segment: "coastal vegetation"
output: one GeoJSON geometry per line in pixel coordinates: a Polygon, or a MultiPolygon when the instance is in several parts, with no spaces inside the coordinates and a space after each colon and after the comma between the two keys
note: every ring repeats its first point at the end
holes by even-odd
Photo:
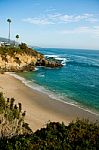
{"type": "Polygon", "coordinates": [[[10,98],[5,99],[2,92],[1,94],[0,92],[0,138],[3,137],[8,137],[8,138],[10,137],[11,139],[12,136],[29,133],[32,133],[32,131],[24,121],[25,113],[27,112],[22,112],[22,106],[20,102],[18,105],[14,104],[15,100],[14,98],[8,99],[10,98]]]}
{"type": "Polygon", "coordinates": [[[14,98],[8,99],[10,98],[5,99],[2,93],[0,93],[0,149],[3,150],[52,150],[98,150],[99,148],[99,126],[98,122],[96,123],[92,123],[87,120],[80,120],[78,119],[74,122],[69,123],[69,125],[65,125],[64,123],[54,122],[49,122],[46,126],[45,128],[42,128],[33,133],[28,124],[24,122],[25,112],[22,111],[22,106],[20,102],[18,105],[14,104],[15,99],[14,98]]]}

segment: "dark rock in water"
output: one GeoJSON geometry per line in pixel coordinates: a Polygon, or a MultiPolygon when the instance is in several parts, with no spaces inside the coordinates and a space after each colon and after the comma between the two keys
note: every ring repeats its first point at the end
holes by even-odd
{"type": "Polygon", "coordinates": [[[42,66],[54,68],[58,67],[62,67],[63,66],[60,61],[53,59],[41,59],[43,60],[38,60],[36,64],[38,66],[42,66]]]}
{"type": "Polygon", "coordinates": [[[44,65],[47,67],[55,68],[58,67],[62,67],[62,64],[57,62],[49,62],[49,60],[47,64],[44,65]]]}

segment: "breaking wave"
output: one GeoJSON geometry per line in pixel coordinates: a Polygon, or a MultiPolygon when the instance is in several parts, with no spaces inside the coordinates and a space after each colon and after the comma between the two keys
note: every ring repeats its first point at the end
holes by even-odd
{"type": "Polygon", "coordinates": [[[62,66],[63,65],[67,65],[66,64],[68,61],[68,59],[64,57],[61,57],[57,55],[45,55],[45,57],[50,58],[55,58],[57,60],[61,61],[62,66]]]}

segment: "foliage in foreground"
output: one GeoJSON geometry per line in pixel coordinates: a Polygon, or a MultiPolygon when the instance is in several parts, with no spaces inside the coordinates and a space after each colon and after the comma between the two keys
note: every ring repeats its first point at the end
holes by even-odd
{"type": "MultiPolygon", "coordinates": [[[[91,123],[87,120],[81,120],[77,119],[75,122],[71,122],[68,126],[64,125],[64,123],[55,122],[51,122],[47,124],[46,128],[42,128],[34,133],[30,133],[30,129],[25,132],[21,133],[19,129],[15,131],[13,135],[11,133],[8,137],[4,132],[0,137],[0,150],[99,150],[99,124],[97,123],[91,123]],[[18,131],[20,132],[15,132],[18,131]]],[[[7,115],[3,116],[5,121],[5,123],[12,123],[9,121],[13,121],[17,127],[17,124],[22,116],[22,114],[21,107],[17,107],[17,111],[16,112],[16,108],[12,101],[13,101],[13,99],[9,101],[9,98],[6,102],[2,94],[1,92],[0,95],[0,115],[3,114],[5,114],[7,115]],[[4,110],[8,109],[7,114],[4,112],[6,111],[4,110]],[[17,120],[16,122],[14,121],[17,120]]],[[[24,124],[21,124],[22,125],[20,127],[21,131],[24,126],[24,124]]],[[[0,123],[0,127],[2,125],[1,121],[0,123]]],[[[12,124],[7,124],[8,126],[12,124]]],[[[24,122],[23,120],[21,123],[24,122]]]]}
{"type": "Polygon", "coordinates": [[[7,101],[4,97],[2,93],[0,93],[0,137],[9,137],[7,138],[11,137],[10,138],[13,136],[25,133],[31,133],[31,129],[29,129],[28,124],[27,124],[24,122],[25,112],[22,112],[22,106],[20,102],[17,107],[16,103],[15,105],[14,103],[15,99],[13,98],[9,99],[8,97],[7,99],[7,101]]]}
{"type": "Polygon", "coordinates": [[[46,128],[42,128],[41,130],[37,130],[34,134],[28,135],[21,135],[15,136],[11,138],[1,138],[0,143],[1,149],[6,150],[98,150],[99,148],[99,126],[96,124],[89,123],[87,120],[80,121],[82,120],[78,120],[74,123],[71,123],[67,126],[66,126],[62,123],[63,124],[52,122],[48,123],[46,128]]]}

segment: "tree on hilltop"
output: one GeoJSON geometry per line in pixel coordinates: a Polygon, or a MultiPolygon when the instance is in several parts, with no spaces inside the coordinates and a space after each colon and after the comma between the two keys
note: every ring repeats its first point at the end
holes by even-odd
{"type": "Polygon", "coordinates": [[[10,29],[11,19],[7,19],[7,21],[9,24],[9,34],[8,39],[10,44],[10,29]]]}
{"type": "Polygon", "coordinates": [[[16,37],[17,41],[19,39],[19,35],[17,33],[16,37]]]}
{"type": "Polygon", "coordinates": [[[16,38],[17,43],[18,43],[19,35],[17,33],[16,38]]]}

